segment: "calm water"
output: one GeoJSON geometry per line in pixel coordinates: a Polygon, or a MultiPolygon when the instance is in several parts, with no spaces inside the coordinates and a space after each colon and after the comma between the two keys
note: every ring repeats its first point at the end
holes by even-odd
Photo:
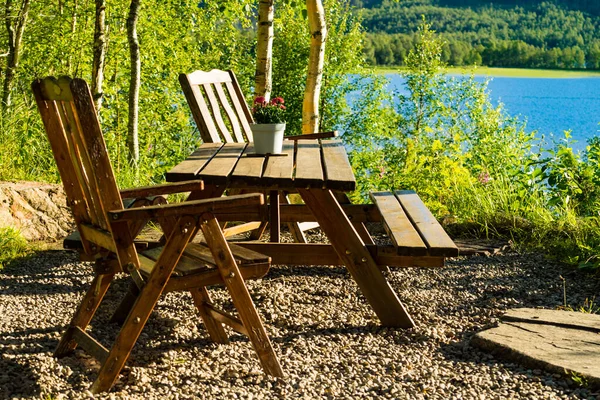
{"type": "MultiPolygon", "coordinates": [[[[563,131],[572,130],[572,138],[578,142],[572,146],[577,149],[585,148],[587,139],[600,134],[600,78],[572,78],[558,79],[495,77],[489,82],[488,89],[493,103],[502,102],[509,114],[527,122],[526,131],[537,131],[538,136],[557,139],[563,137],[563,131]]],[[[399,90],[403,90],[404,80],[400,75],[391,74],[387,76],[390,80],[390,86],[399,90]]],[[[482,82],[487,78],[481,77],[475,78],[482,82]]]]}

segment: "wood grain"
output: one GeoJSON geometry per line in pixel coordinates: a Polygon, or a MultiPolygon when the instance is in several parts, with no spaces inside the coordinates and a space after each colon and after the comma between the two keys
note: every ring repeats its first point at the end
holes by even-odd
{"type": "Polygon", "coordinates": [[[458,248],[450,238],[439,223],[414,191],[396,191],[395,196],[402,205],[407,215],[429,249],[429,254],[435,256],[458,256],[458,248]]]}
{"type": "Polygon", "coordinates": [[[324,187],[325,183],[323,171],[323,167],[321,161],[321,151],[319,143],[316,141],[298,141],[297,145],[295,175],[295,187],[300,188],[316,188],[320,189],[324,187]]]}
{"type": "Polygon", "coordinates": [[[350,165],[346,151],[341,140],[322,140],[321,144],[323,156],[323,169],[325,174],[326,186],[328,189],[344,191],[352,191],[356,189],[356,184],[354,174],[350,165]]]}
{"type": "Polygon", "coordinates": [[[397,248],[398,254],[403,255],[427,255],[428,248],[415,228],[397,199],[392,192],[371,192],[370,196],[373,202],[378,208],[382,216],[382,220],[385,228],[393,243],[397,248]]]}

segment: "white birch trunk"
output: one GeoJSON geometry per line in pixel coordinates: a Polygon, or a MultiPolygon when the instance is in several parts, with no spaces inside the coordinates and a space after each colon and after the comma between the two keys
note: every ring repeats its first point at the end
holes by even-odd
{"type": "Polygon", "coordinates": [[[321,0],[306,0],[311,39],[307,80],[303,104],[302,119],[302,133],[314,133],[318,132],[319,126],[319,102],[324,62],[325,49],[325,45],[327,33],[324,8],[321,0]]]}
{"type": "Polygon", "coordinates": [[[270,97],[272,89],[272,51],[274,32],[273,26],[274,10],[274,0],[260,0],[258,11],[257,44],[257,57],[255,77],[255,96],[263,96],[268,101],[270,97]]]}
{"type": "Polygon", "coordinates": [[[103,95],[102,88],[104,76],[104,70],[106,54],[106,31],[105,16],[106,0],[95,0],[96,12],[93,51],[92,82],[92,88],[91,88],[96,108],[99,112],[102,104],[102,97],[103,95]]]}
{"type": "Polygon", "coordinates": [[[127,31],[130,54],[131,72],[129,92],[129,114],[128,127],[127,144],[129,152],[130,161],[137,165],[139,158],[138,118],[139,110],[139,95],[141,66],[139,46],[136,29],[139,12],[140,0],[131,0],[130,7],[127,23],[127,31]]]}

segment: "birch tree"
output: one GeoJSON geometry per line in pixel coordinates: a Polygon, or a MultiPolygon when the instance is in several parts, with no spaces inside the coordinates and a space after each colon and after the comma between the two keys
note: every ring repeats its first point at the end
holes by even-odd
{"type": "Polygon", "coordinates": [[[272,53],[274,32],[273,30],[274,0],[260,0],[258,11],[257,44],[257,57],[255,79],[255,96],[263,96],[268,102],[270,97],[272,89],[272,53]]]}
{"type": "Polygon", "coordinates": [[[302,120],[302,133],[314,133],[318,131],[319,127],[319,101],[324,63],[325,49],[325,45],[327,33],[324,8],[321,0],[307,0],[306,2],[311,38],[307,78],[306,86],[303,103],[302,120]]]}
{"type": "Polygon", "coordinates": [[[136,28],[139,14],[140,0],[132,0],[130,4],[129,14],[127,20],[127,32],[130,54],[130,60],[131,72],[129,90],[129,99],[128,101],[129,111],[127,145],[129,152],[130,161],[137,165],[140,156],[139,151],[138,123],[139,107],[139,95],[141,68],[140,51],[136,28]]]}
{"type": "Polygon", "coordinates": [[[19,64],[19,60],[21,52],[22,39],[29,12],[29,0],[22,0],[18,10],[15,14],[13,0],[6,0],[5,7],[5,24],[8,35],[8,50],[3,87],[2,100],[2,110],[5,114],[11,105],[11,91],[17,69],[19,64]]]}
{"type": "Polygon", "coordinates": [[[106,0],[95,0],[95,24],[93,50],[92,83],[92,87],[91,88],[97,110],[101,109],[103,92],[102,91],[102,87],[104,76],[104,70],[106,54],[106,27],[105,18],[106,0]]]}

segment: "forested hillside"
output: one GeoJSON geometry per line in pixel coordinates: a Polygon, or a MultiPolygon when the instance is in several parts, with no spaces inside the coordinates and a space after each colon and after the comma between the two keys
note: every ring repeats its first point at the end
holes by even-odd
{"type": "Polygon", "coordinates": [[[538,0],[517,1],[513,0],[410,0],[401,1],[379,0],[358,0],[353,2],[358,8],[362,7],[363,25],[366,31],[365,53],[368,63],[379,65],[404,65],[406,56],[414,44],[416,31],[423,16],[445,40],[442,57],[448,64],[457,66],[474,64],[497,67],[561,68],[570,69],[600,69],[600,2],[585,0],[542,1],[538,0]]]}

